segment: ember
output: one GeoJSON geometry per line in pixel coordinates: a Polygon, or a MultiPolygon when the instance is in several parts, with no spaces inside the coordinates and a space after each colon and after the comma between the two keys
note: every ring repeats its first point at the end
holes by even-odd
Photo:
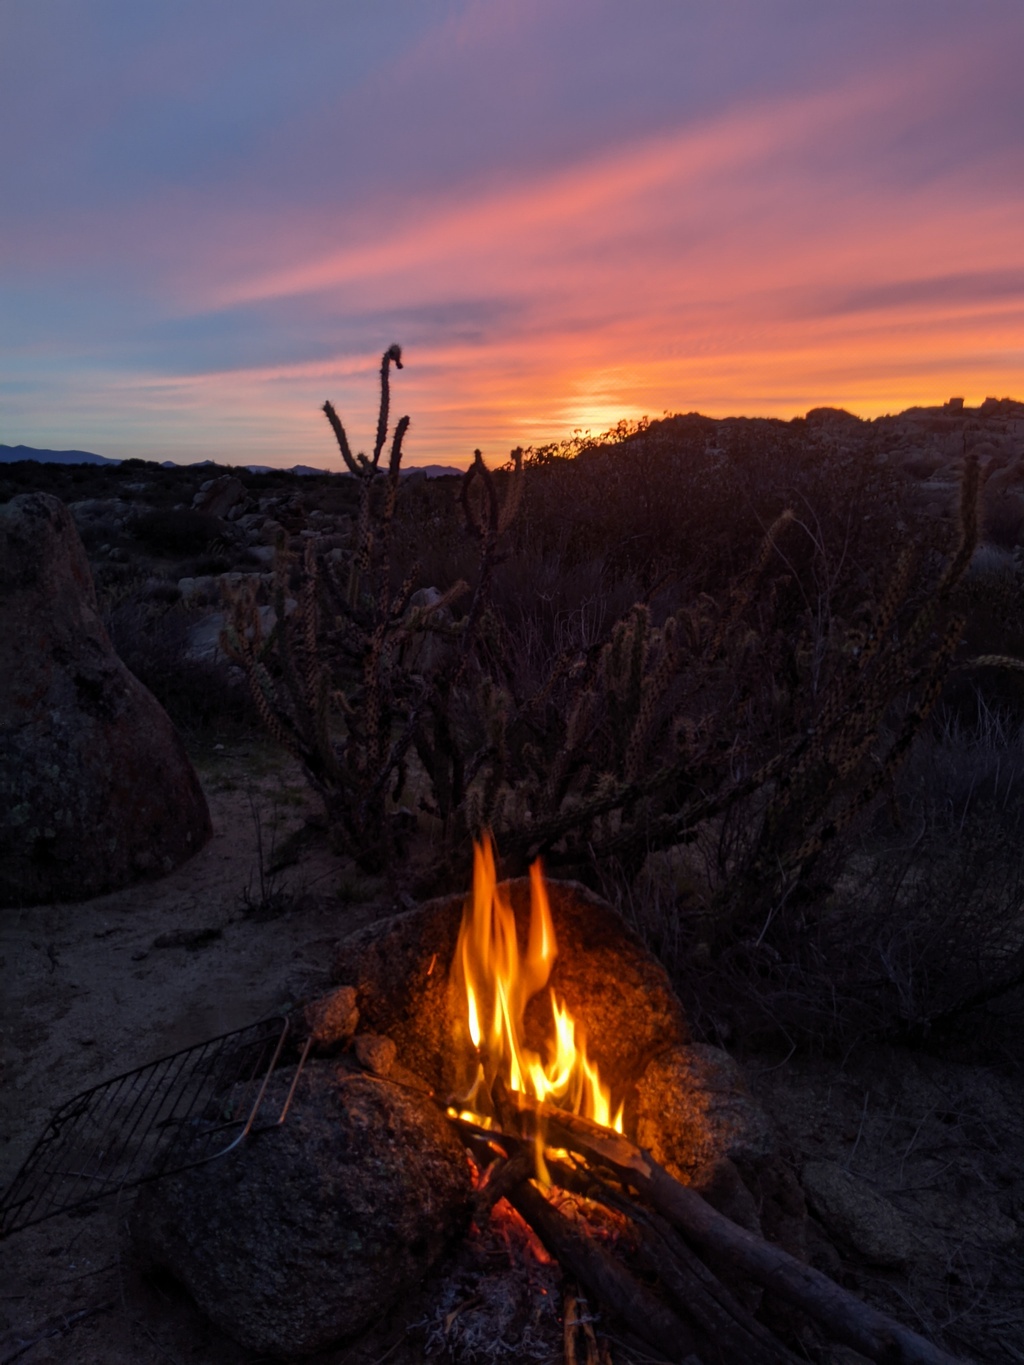
{"type": "MultiPolygon", "coordinates": [[[[546,1060],[525,1043],[524,1015],[528,1002],[546,987],[558,948],[540,862],[531,867],[530,923],[525,957],[520,953],[514,912],[504,888],[498,885],[492,841],[486,834],[474,850],[473,892],[466,902],[452,969],[457,998],[465,1005],[464,1023],[473,1048],[461,1113],[483,1120],[495,1116],[495,1089],[499,1082],[516,1099],[550,1103],[622,1133],[622,1104],[613,1112],[609,1088],[602,1083],[597,1067],[588,1060],[584,1037],[566,1004],[549,991],[553,1029],[546,1060]]],[[[541,1136],[538,1130],[537,1151],[538,1174],[546,1181],[541,1136]]]]}

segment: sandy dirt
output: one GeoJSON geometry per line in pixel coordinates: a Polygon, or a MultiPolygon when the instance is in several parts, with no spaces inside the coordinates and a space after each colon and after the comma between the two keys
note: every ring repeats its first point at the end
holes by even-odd
{"type": "MultiPolygon", "coordinates": [[[[259,744],[197,756],[214,826],[214,837],[199,854],[165,878],[76,904],[57,904],[5,912],[0,930],[0,976],[3,1073],[0,1082],[0,1189],[6,1187],[58,1104],[92,1085],[169,1053],[278,1012],[325,989],[332,948],[346,932],[391,909],[383,883],[368,881],[320,845],[272,880],[267,889],[283,897],[284,912],[268,919],[250,910],[261,901],[259,842],[267,853],[302,824],[310,803],[298,770],[259,744]]],[[[175,1360],[247,1362],[251,1357],[207,1326],[184,1298],[168,1286],[154,1287],[133,1273],[123,1222],[133,1191],[82,1216],[62,1215],[0,1241],[0,1361],[76,1361],[108,1365],[175,1360]]]]}

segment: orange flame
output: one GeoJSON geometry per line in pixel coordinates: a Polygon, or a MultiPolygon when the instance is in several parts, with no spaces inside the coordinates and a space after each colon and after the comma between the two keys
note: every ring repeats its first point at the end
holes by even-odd
{"type": "MultiPolygon", "coordinates": [[[[499,1076],[511,1093],[546,1101],[622,1132],[622,1107],[613,1115],[609,1090],[586,1055],[585,1040],[567,1007],[550,991],[553,1031],[546,1060],[525,1044],[524,1016],[528,1002],[546,986],[557,954],[557,943],[546,889],[539,861],[531,867],[531,911],[526,955],[520,956],[513,907],[497,882],[494,853],[489,836],[474,846],[474,877],[471,897],[467,899],[453,963],[453,979],[458,998],[464,1000],[469,1034],[477,1057],[477,1077],[463,1103],[470,1111],[486,1116],[491,1110],[490,1091],[499,1076]]],[[[538,1165],[543,1175],[542,1157],[538,1148],[538,1165]]]]}

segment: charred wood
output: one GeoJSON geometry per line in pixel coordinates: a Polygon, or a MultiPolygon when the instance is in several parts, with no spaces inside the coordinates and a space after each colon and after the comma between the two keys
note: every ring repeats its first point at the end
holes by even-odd
{"type": "Polygon", "coordinates": [[[688,1326],[625,1268],[548,1201],[531,1181],[523,1181],[510,1192],[509,1201],[536,1232],[551,1255],[597,1299],[625,1323],[631,1331],[671,1361],[700,1365],[694,1357],[695,1340],[688,1326]]]}

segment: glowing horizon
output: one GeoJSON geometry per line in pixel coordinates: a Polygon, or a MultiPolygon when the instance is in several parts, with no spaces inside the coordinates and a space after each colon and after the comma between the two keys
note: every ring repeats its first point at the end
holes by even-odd
{"type": "Polygon", "coordinates": [[[380,352],[399,341],[407,366],[394,378],[392,414],[411,414],[406,463],[466,464],[477,445],[496,463],[511,450],[666,412],[790,418],[829,405],[867,417],[963,398],[1024,397],[1024,186],[1018,56],[1024,45],[1024,11],[1008,0],[912,0],[896,14],[879,0],[823,16],[809,0],[726,0],[685,9],[526,0],[511,13],[482,0],[447,0],[431,11],[405,0],[376,13],[302,0],[286,16],[268,0],[251,0],[244,34],[194,0],[158,0],[142,17],[124,0],[104,0],[86,18],[67,0],[53,5],[78,16],[67,32],[27,0],[13,0],[0,59],[0,101],[14,136],[0,152],[8,199],[0,211],[0,441],[126,457],[334,467],[338,457],[319,406],[330,397],[359,449],[372,443],[380,352]]]}

